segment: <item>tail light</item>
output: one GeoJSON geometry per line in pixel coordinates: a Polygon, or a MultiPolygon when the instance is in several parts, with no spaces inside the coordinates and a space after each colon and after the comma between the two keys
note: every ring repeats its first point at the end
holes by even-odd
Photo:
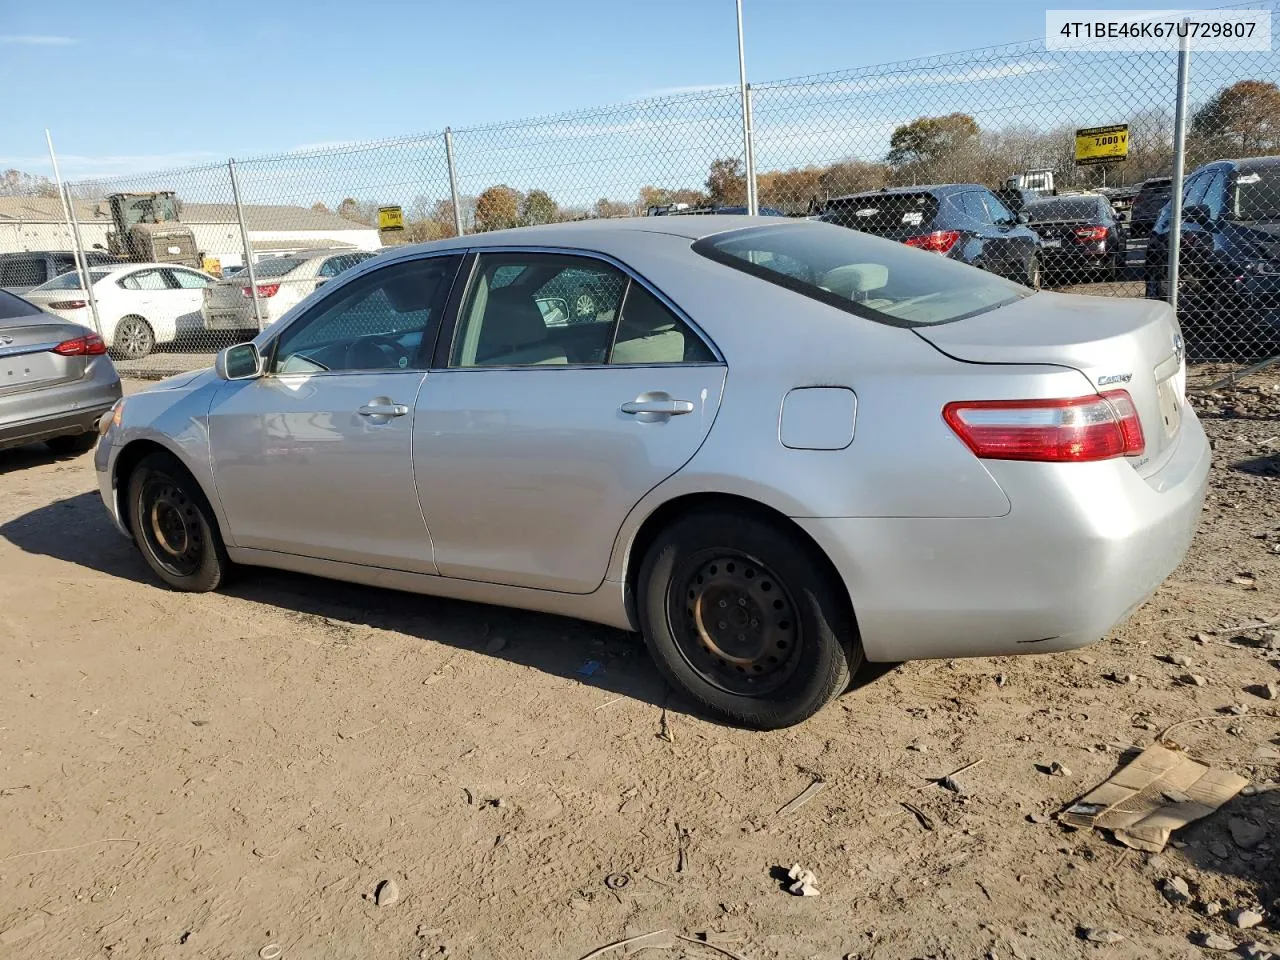
{"type": "Polygon", "coordinates": [[[952,402],[944,407],[943,417],[951,428],[978,458],[989,459],[1050,462],[1087,462],[1142,454],[1145,448],[1145,440],[1139,416],[1128,391],[1118,390],[1095,395],[1068,399],[952,402]]]}
{"type": "MultiPolygon", "coordinates": [[[[273,284],[259,284],[257,287],[257,294],[259,298],[269,298],[275,295],[278,291],[280,287],[279,283],[273,284]]],[[[251,286],[246,286],[241,288],[241,292],[244,297],[248,299],[252,299],[253,295],[251,291],[251,286]]]]}
{"type": "Polygon", "coordinates": [[[56,301],[48,303],[48,308],[56,310],[72,310],[85,308],[88,302],[84,300],[66,300],[64,301],[56,301]]]}
{"type": "Polygon", "coordinates": [[[1095,226],[1091,227],[1082,227],[1074,229],[1074,235],[1077,241],[1082,243],[1105,240],[1107,236],[1108,230],[1105,226],[1095,226]]]}
{"type": "Polygon", "coordinates": [[[106,354],[108,349],[102,338],[96,334],[90,334],[86,336],[65,341],[52,348],[52,352],[64,356],[96,356],[106,354]]]}
{"type": "Polygon", "coordinates": [[[908,246],[927,251],[946,255],[958,241],[961,234],[957,231],[934,231],[930,233],[909,237],[903,242],[908,246]]]}

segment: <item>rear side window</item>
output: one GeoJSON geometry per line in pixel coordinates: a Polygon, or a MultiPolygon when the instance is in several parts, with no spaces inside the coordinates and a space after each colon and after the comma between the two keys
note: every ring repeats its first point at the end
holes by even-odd
{"type": "Polygon", "coordinates": [[[19,286],[37,286],[49,279],[46,262],[43,258],[27,257],[17,257],[0,261],[0,287],[19,286]]]}
{"type": "Polygon", "coordinates": [[[697,253],[810,298],[871,320],[896,326],[911,327],[950,322],[977,315],[1032,295],[1028,288],[952,260],[858,232],[811,221],[780,226],[754,227],[705,237],[692,246],[697,253]],[[781,268],[774,268],[775,257],[781,261],[781,268]]]}
{"type": "Polygon", "coordinates": [[[930,193],[893,193],[840,198],[827,202],[822,217],[823,221],[878,235],[896,235],[929,225],[937,215],[939,201],[930,193]]]}
{"type": "Polygon", "coordinates": [[[360,254],[343,254],[326,259],[317,274],[322,277],[333,277],[373,256],[373,254],[362,253],[360,254]]]}
{"type": "Polygon", "coordinates": [[[4,291],[0,291],[0,320],[37,315],[41,312],[33,305],[19,297],[4,291]]]}

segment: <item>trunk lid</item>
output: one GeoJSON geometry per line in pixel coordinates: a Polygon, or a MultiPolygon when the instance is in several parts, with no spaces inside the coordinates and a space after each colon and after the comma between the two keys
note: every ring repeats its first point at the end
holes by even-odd
{"type": "Polygon", "coordinates": [[[27,316],[0,320],[0,397],[11,395],[80,379],[84,376],[89,358],[82,356],[65,357],[52,352],[52,348],[65,341],[88,335],[89,330],[49,314],[36,314],[27,316]]]}
{"type": "Polygon", "coordinates": [[[229,310],[243,307],[250,300],[241,292],[248,288],[248,278],[238,276],[221,280],[207,288],[209,292],[207,302],[210,307],[220,308],[229,310]]]}
{"type": "Polygon", "coordinates": [[[1172,309],[1162,301],[1041,293],[978,316],[951,323],[915,328],[915,333],[948,356],[968,363],[1026,365],[1050,364],[1079,370],[1099,393],[1120,389],[1128,391],[1141,419],[1146,445],[1144,456],[1132,460],[1135,467],[1144,476],[1157,470],[1176,444],[1181,425],[1182,401],[1185,389],[1185,369],[1183,341],[1172,309]]]}

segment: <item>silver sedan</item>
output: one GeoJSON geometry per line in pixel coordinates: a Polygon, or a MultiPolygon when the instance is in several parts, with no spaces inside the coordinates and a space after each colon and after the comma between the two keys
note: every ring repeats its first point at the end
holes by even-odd
{"type": "Polygon", "coordinates": [[[803,721],[846,687],[862,662],[1061,651],[1094,642],[1151,594],[1185,555],[1200,513],[1211,454],[1184,393],[1185,367],[1177,321],[1164,303],[1038,293],[973,268],[854,231],[815,222],[710,216],[586,222],[484,234],[396,250],[356,267],[314,292],[255,340],[223,351],[214,369],[177,378],[121,401],[95,457],[104,503],[160,579],[177,590],[215,590],[236,564],[276,567],[381,586],[568,615],[641,632],[664,676],[700,706],[734,722],[768,729],[803,721]]]}

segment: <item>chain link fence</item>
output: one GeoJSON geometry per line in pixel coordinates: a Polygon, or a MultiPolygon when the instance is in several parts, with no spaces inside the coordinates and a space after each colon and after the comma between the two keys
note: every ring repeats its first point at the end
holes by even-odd
{"type": "MultiPolygon", "coordinates": [[[[162,372],[208,365],[212,351],[273,321],[330,277],[384,247],[517,226],[587,218],[747,211],[747,174],[740,91],[726,86],[532,120],[365,143],[336,144],[294,153],[67,185],[86,249],[94,257],[165,263],[104,286],[95,301],[58,294],[96,320],[125,369],[162,372]],[[380,230],[380,209],[398,206],[403,222],[380,230]]],[[[748,98],[758,204],[763,215],[818,218],[969,262],[1025,284],[1070,293],[1169,300],[1169,202],[1174,164],[1177,53],[1052,51],[1035,42],[753,85],[748,98]],[[1127,159],[1078,164],[1077,132],[1087,128],[1104,141],[1121,125],[1127,129],[1127,159]]],[[[1280,162],[1258,159],[1280,153],[1280,56],[1273,52],[1193,53],[1188,87],[1183,222],[1177,301],[1191,358],[1243,367],[1280,353],[1280,162]]],[[[57,200],[48,201],[50,246],[71,244],[57,200]]],[[[1279,0],[1246,6],[1273,12],[1279,0]]]]}

